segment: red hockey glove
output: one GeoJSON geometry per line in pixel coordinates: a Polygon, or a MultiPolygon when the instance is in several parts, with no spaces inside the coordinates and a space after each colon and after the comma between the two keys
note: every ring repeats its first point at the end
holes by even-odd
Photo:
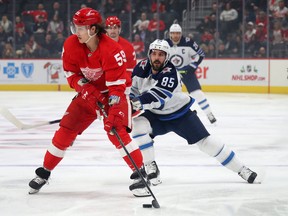
{"type": "Polygon", "coordinates": [[[111,133],[112,128],[115,128],[117,131],[117,129],[122,127],[123,123],[124,115],[125,115],[123,111],[121,110],[123,109],[121,105],[120,98],[121,97],[113,95],[109,97],[109,101],[110,109],[109,107],[108,117],[105,119],[104,124],[104,130],[108,132],[109,133],[111,133]]]}
{"type": "Polygon", "coordinates": [[[100,93],[100,91],[96,89],[97,88],[93,85],[88,83],[82,86],[81,93],[81,97],[86,100],[90,102],[95,106],[97,101],[104,105],[105,105],[109,102],[108,101],[104,94],[100,93]]]}

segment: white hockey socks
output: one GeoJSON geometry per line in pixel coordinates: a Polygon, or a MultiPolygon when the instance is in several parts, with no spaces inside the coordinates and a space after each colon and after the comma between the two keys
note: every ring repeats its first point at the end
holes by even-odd
{"type": "Polygon", "coordinates": [[[212,111],[209,104],[207,99],[204,93],[202,93],[204,92],[200,90],[196,90],[190,93],[190,94],[197,102],[200,108],[204,111],[207,116],[208,116],[208,114],[212,113],[212,111]]]}
{"type": "Polygon", "coordinates": [[[228,147],[219,140],[214,137],[214,136],[211,135],[206,138],[203,139],[197,143],[198,146],[200,150],[204,152],[210,156],[215,157],[222,165],[236,173],[240,172],[240,171],[244,165],[236,156],[234,152],[228,147]]]}

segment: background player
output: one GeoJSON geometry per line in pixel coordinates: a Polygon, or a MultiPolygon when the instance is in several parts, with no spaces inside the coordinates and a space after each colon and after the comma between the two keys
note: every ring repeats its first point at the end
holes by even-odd
{"type": "Polygon", "coordinates": [[[64,70],[69,84],[78,94],[71,102],[61,120],[59,129],[55,133],[52,142],[45,154],[43,166],[36,169],[36,177],[30,181],[29,185],[31,189],[30,194],[37,193],[41,188],[47,182],[51,172],[63,158],[66,150],[72,145],[77,136],[81,134],[90,124],[100,116],[100,112],[96,103],[100,102],[105,105],[105,109],[109,116],[104,121],[104,129],[107,133],[109,139],[118,150],[125,161],[132,170],[136,169],[130,161],[115,135],[111,133],[111,127],[115,128],[139,169],[143,163],[142,155],[137,144],[132,141],[127,131],[131,129],[131,108],[127,92],[126,83],[129,78],[126,72],[126,59],[125,54],[120,45],[106,35],[101,16],[97,11],[91,8],[83,8],[76,12],[73,18],[73,23],[71,27],[72,35],[65,40],[62,57],[64,70]]]}
{"type": "MultiPolygon", "coordinates": [[[[200,150],[212,157],[214,157],[224,166],[232,171],[237,173],[245,180],[252,184],[257,176],[257,174],[248,168],[237,158],[235,153],[226,145],[208,132],[198,117],[196,112],[189,109],[195,100],[187,94],[182,91],[180,77],[175,67],[169,60],[169,44],[164,40],[156,40],[149,45],[148,58],[138,63],[133,72],[131,94],[132,98],[131,102],[135,111],[143,110],[145,112],[133,119],[133,138],[137,140],[143,155],[144,162],[148,180],[154,185],[161,183],[159,170],[156,164],[153,143],[153,138],[159,135],[163,135],[170,132],[174,132],[186,140],[189,145],[196,144],[200,150]]],[[[135,180],[131,186],[134,190],[134,194],[140,195],[139,191],[145,187],[140,180],[138,175],[135,171],[130,177],[135,180]]]]}
{"type": "Polygon", "coordinates": [[[172,24],[169,30],[170,39],[166,39],[169,44],[171,48],[170,53],[170,61],[175,65],[177,69],[180,73],[182,77],[182,80],[191,96],[196,99],[197,102],[200,107],[205,113],[209,119],[210,123],[216,122],[216,118],[214,116],[212,112],[208,101],[205,95],[202,90],[199,82],[196,76],[195,72],[197,68],[203,60],[205,56],[203,51],[196,42],[187,37],[186,38],[182,36],[182,27],[178,24],[172,24]]]}
{"type": "MultiPolygon", "coordinates": [[[[136,54],[134,49],[131,43],[127,40],[120,36],[121,30],[121,23],[120,19],[116,16],[110,16],[106,18],[106,23],[105,21],[106,27],[107,35],[115,41],[118,42],[124,51],[126,56],[127,62],[126,64],[127,68],[127,72],[131,78],[132,74],[133,69],[136,65],[136,54]]],[[[131,87],[131,79],[126,83],[127,88],[128,87],[131,87]]]]}

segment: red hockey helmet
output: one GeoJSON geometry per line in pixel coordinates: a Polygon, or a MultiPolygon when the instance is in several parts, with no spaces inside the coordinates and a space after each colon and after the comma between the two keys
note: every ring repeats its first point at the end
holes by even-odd
{"type": "Polygon", "coordinates": [[[106,23],[106,27],[110,26],[114,26],[115,25],[119,27],[121,27],[121,23],[120,19],[116,16],[109,16],[108,18],[107,16],[106,23]]]}
{"type": "Polygon", "coordinates": [[[89,26],[95,24],[101,24],[102,22],[102,18],[99,12],[91,8],[83,8],[79,10],[78,10],[73,17],[73,23],[76,25],[87,25],[89,26]]]}

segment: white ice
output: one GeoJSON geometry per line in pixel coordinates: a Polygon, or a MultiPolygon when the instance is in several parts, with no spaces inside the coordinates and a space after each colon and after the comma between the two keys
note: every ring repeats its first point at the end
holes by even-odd
{"type": "MultiPolygon", "coordinates": [[[[54,131],[58,128],[57,124],[45,126],[27,130],[19,130],[0,115],[0,216],[62,215],[73,216],[91,215],[100,216],[130,216],[135,215],[144,216],[192,216],[284,216],[288,215],[288,95],[217,93],[206,93],[208,99],[218,121],[216,126],[210,124],[201,110],[195,105],[199,116],[209,131],[217,136],[235,151],[237,155],[247,166],[256,171],[263,180],[262,184],[248,184],[235,173],[223,167],[214,159],[204,154],[195,146],[188,146],[185,140],[172,133],[155,138],[156,157],[161,173],[163,184],[151,188],[162,208],[143,209],[141,204],[151,204],[152,198],[137,198],[132,195],[128,188],[131,183],[129,178],[131,171],[120,157],[119,153],[107,139],[100,121],[94,122],[75,142],[72,148],[68,150],[62,162],[52,173],[49,185],[45,185],[38,194],[28,195],[28,182],[35,176],[34,170],[42,164],[45,152],[51,141],[54,131]]],[[[0,106],[5,106],[25,124],[34,124],[43,121],[51,121],[61,117],[74,94],[73,92],[0,92],[0,106]]]]}

